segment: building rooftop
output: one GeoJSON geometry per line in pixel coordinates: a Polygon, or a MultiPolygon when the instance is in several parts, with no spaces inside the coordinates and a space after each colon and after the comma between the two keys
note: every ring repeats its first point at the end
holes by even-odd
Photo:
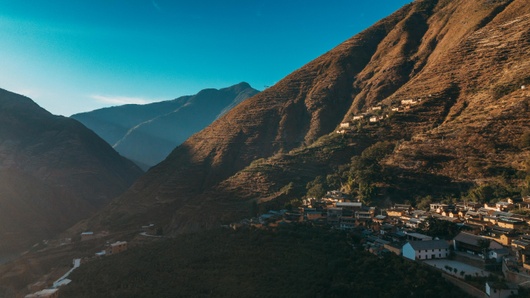
{"type": "Polygon", "coordinates": [[[409,241],[408,243],[412,246],[414,250],[419,250],[438,249],[447,249],[449,248],[449,244],[444,240],[429,240],[427,241],[409,241]]]}
{"type": "Polygon", "coordinates": [[[338,202],[337,204],[336,202],[336,207],[362,207],[362,202],[338,202]]]}
{"type": "Polygon", "coordinates": [[[116,242],[111,244],[111,246],[117,246],[121,245],[126,244],[128,243],[125,241],[118,241],[116,242]]]}
{"type": "Polygon", "coordinates": [[[491,249],[495,249],[502,248],[502,245],[493,240],[472,234],[470,234],[465,232],[461,232],[456,236],[455,236],[454,240],[460,242],[478,247],[480,246],[479,244],[479,240],[485,240],[490,241],[490,244],[489,248],[491,249]]]}
{"type": "Polygon", "coordinates": [[[432,238],[433,237],[422,234],[418,233],[407,233],[407,235],[416,239],[421,239],[425,241],[426,240],[432,240],[432,238]]]}

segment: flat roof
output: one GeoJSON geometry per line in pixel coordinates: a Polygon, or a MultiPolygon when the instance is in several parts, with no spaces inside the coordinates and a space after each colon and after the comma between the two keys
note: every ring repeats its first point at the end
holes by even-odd
{"type": "Polygon", "coordinates": [[[118,241],[116,242],[111,244],[111,246],[115,246],[124,244],[128,244],[127,243],[126,241],[118,241]]]}
{"type": "Polygon", "coordinates": [[[349,207],[357,207],[362,206],[362,202],[338,202],[337,201],[336,206],[349,207]]]}
{"type": "Polygon", "coordinates": [[[412,233],[408,233],[405,235],[410,235],[412,237],[420,239],[432,239],[432,237],[430,236],[418,233],[414,233],[414,232],[412,233]]]}

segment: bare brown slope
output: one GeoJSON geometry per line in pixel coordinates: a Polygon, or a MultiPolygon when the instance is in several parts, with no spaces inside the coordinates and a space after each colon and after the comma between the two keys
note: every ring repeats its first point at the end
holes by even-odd
{"type": "MultiPolygon", "coordinates": [[[[203,202],[211,199],[197,200],[197,196],[249,165],[255,159],[269,157],[279,152],[286,152],[303,144],[310,143],[319,137],[330,132],[337,126],[352,103],[354,89],[350,80],[365,67],[379,43],[407,11],[411,7],[406,7],[393,18],[385,19],[373,27],[347,41],[331,51],[288,76],[274,86],[247,100],[175,149],[165,161],[153,168],[125,194],[116,200],[90,224],[104,227],[128,225],[142,221],[160,221],[166,223],[176,212],[186,214],[188,209],[197,210],[203,202]]],[[[218,218],[212,217],[211,222],[217,222],[218,218]]],[[[193,222],[189,228],[195,228],[193,222]]],[[[83,228],[84,224],[77,226],[83,228]]]]}
{"type": "Polygon", "coordinates": [[[56,235],[81,219],[88,216],[126,189],[142,173],[135,165],[118,155],[111,147],[89,130],[75,120],[51,115],[28,98],[0,89],[0,239],[0,254],[8,252],[19,251],[38,241],[56,235]]]}
{"type": "MultiPolygon", "coordinates": [[[[434,96],[433,101],[455,101],[443,118],[434,123],[432,129],[416,133],[410,142],[402,143],[389,163],[422,172],[436,172],[456,180],[477,181],[490,178],[497,172],[505,170],[510,171],[525,170],[523,162],[529,158],[529,151],[519,149],[521,137],[524,132],[530,131],[529,93],[520,87],[530,83],[530,9],[521,1],[497,1],[495,7],[490,0],[482,5],[471,6],[466,9],[482,12],[484,16],[476,25],[468,26],[474,20],[468,16],[463,20],[462,25],[474,28],[460,42],[450,49],[431,55],[432,67],[427,68],[387,100],[395,100],[412,95],[425,98],[430,94],[443,90],[458,89],[449,96],[434,96]],[[425,168],[425,160],[433,159],[441,156],[447,161],[425,168]]],[[[440,12],[455,8],[452,2],[440,12]]]]}
{"type": "MultiPolygon", "coordinates": [[[[306,160],[307,165],[299,168],[306,178],[319,171],[332,169],[321,166],[341,162],[332,160],[336,157],[346,160],[370,144],[382,140],[400,140],[400,146],[385,162],[403,175],[418,177],[425,175],[439,175],[448,181],[461,179],[454,173],[462,173],[459,167],[469,156],[480,156],[501,162],[515,158],[519,164],[528,152],[515,147],[514,140],[528,125],[527,96],[514,89],[519,84],[528,83],[528,27],[528,10],[523,0],[507,1],[474,0],[440,1],[415,1],[290,75],[276,85],[247,101],[176,149],[165,161],[151,171],[95,221],[105,225],[125,224],[142,220],[166,222],[168,217],[173,217],[171,227],[179,230],[194,229],[215,224],[236,214],[243,214],[249,200],[258,197],[266,197],[283,185],[279,175],[253,171],[238,172],[255,159],[274,156],[276,164],[289,164],[289,151],[304,145],[310,145],[319,137],[333,131],[340,122],[379,103],[389,105],[399,103],[401,99],[420,98],[425,100],[409,112],[393,116],[382,124],[370,128],[342,150],[347,153],[319,157],[308,150],[306,156],[315,156],[316,161],[306,160]],[[472,148],[492,148],[489,156],[481,149],[477,151],[472,148]],[[449,131],[456,142],[448,142],[449,131]],[[483,125],[490,127],[487,131],[479,130],[483,125]],[[439,149],[447,153],[432,152],[439,149]]],[[[295,165],[285,167],[296,179],[295,165]]],[[[468,182],[480,178],[479,174],[465,177],[468,182]]]]}

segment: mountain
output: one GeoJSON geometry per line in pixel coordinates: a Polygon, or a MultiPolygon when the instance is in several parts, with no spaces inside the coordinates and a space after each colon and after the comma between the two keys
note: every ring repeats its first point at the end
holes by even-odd
{"type": "Polygon", "coordinates": [[[92,214],[131,185],[143,173],[140,169],[117,153],[103,140],[75,120],[53,115],[40,107],[29,98],[0,89],[0,239],[0,254],[18,251],[27,248],[37,241],[51,237],[64,230],[74,223],[92,214]]]}
{"type": "Polygon", "coordinates": [[[530,86],[530,8],[524,0],[424,0],[411,3],[289,75],[278,83],[242,103],[178,147],[161,163],[151,169],[127,191],[85,224],[94,227],[120,229],[135,224],[152,222],[164,225],[172,232],[190,231],[209,227],[250,215],[254,201],[264,206],[277,202],[281,207],[284,202],[302,196],[307,183],[319,176],[333,178],[337,171],[349,176],[349,180],[338,174],[339,184],[350,184],[352,194],[364,198],[368,195],[382,204],[408,200],[412,202],[429,194],[436,198],[455,197],[472,193],[481,198],[513,194],[528,188],[530,165],[530,128],[529,91],[522,86],[530,86]],[[371,122],[366,119],[352,124],[353,128],[342,134],[335,133],[342,122],[367,112],[383,117],[371,122]]]}
{"type": "Polygon", "coordinates": [[[121,154],[146,169],[162,161],[177,146],[184,142],[187,138],[210,124],[239,103],[259,92],[246,83],[241,83],[230,87],[221,89],[206,89],[193,96],[185,96],[172,100],[143,105],[128,105],[106,108],[84,113],[72,115],[73,118],[79,121],[98,134],[110,144],[121,154]]]}

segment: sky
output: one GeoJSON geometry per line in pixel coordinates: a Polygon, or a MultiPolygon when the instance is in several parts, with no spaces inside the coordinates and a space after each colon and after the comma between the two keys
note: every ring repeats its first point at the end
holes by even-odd
{"type": "Polygon", "coordinates": [[[0,0],[0,87],[29,97],[41,106],[54,114],[67,116],[104,107],[132,103],[140,104],[176,98],[180,96],[194,94],[205,88],[224,88],[244,81],[259,90],[273,85],[287,75],[410,2],[409,0],[170,0],[0,0]]]}

